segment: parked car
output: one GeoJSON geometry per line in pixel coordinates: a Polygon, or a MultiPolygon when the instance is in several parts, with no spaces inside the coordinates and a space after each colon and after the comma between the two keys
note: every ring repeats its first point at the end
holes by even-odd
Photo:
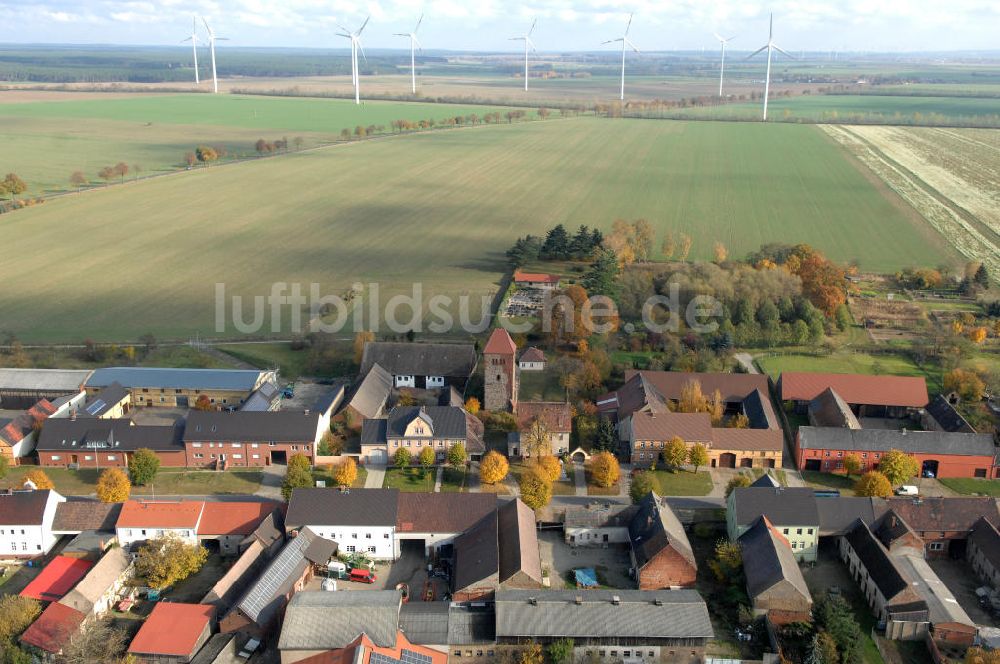
{"type": "Polygon", "coordinates": [[[913,485],[902,485],[895,491],[896,495],[903,496],[918,496],[919,492],[918,487],[913,485]]]}
{"type": "Polygon", "coordinates": [[[377,577],[375,574],[369,570],[355,568],[350,571],[349,580],[357,582],[372,584],[376,583],[377,577]]]}

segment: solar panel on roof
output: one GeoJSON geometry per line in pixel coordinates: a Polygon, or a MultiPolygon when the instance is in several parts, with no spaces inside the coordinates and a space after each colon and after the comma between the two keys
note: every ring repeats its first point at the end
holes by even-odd
{"type": "Polygon", "coordinates": [[[397,659],[381,653],[372,653],[369,660],[369,664],[429,664],[433,661],[431,657],[427,655],[405,649],[401,651],[401,657],[397,659]]]}
{"type": "Polygon", "coordinates": [[[90,415],[94,415],[101,411],[106,405],[105,401],[102,399],[98,399],[86,408],[86,410],[90,415]]]}
{"type": "Polygon", "coordinates": [[[311,541],[305,537],[301,536],[288,544],[278,555],[258,582],[246,595],[240,603],[239,608],[248,616],[255,621],[259,619],[262,613],[278,594],[278,590],[291,578],[297,575],[296,567],[304,562],[303,552],[311,541]]]}

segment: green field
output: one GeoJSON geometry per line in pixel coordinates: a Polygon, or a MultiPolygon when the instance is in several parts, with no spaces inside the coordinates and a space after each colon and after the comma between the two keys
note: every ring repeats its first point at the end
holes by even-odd
{"type": "MultiPolygon", "coordinates": [[[[5,146],[0,157],[0,173],[16,172],[31,186],[29,193],[35,195],[70,189],[69,175],[79,169],[95,184],[103,183],[96,174],[102,167],[122,161],[142,167],[141,176],[182,169],[185,155],[199,145],[224,145],[231,156],[255,156],[254,143],[259,139],[303,138],[303,148],[339,140],[341,129],[383,124],[390,132],[392,120],[442,119],[474,113],[481,116],[500,107],[394,102],[366,102],[360,106],[346,100],[196,94],[154,95],[100,99],[60,100],[4,104],[4,94],[0,92],[0,141],[5,146]]],[[[33,93],[35,97],[44,98],[46,93],[33,93]]]]}
{"type": "MultiPolygon", "coordinates": [[[[382,301],[421,282],[424,300],[435,294],[471,296],[474,320],[482,297],[492,295],[506,266],[503,253],[518,235],[541,232],[557,223],[609,227],[615,218],[648,218],[658,230],[693,234],[692,258],[709,258],[715,241],[721,241],[738,257],[766,242],[808,242],[840,261],[857,260],[864,269],[892,270],[911,265],[935,265],[955,259],[951,249],[912,210],[871,180],[815,126],[666,122],[579,118],[416,134],[385,140],[360,142],[166,177],[64,197],[0,218],[0,245],[5,248],[2,291],[3,329],[35,341],[124,340],[152,331],[161,339],[215,335],[215,283],[225,283],[227,295],[268,295],[274,282],[320,283],[321,294],[342,294],[354,283],[379,282],[382,301]]],[[[222,336],[240,336],[229,324],[222,336]]]]}
{"type": "MultiPolygon", "coordinates": [[[[773,99],[769,104],[769,119],[815,122],[873,122],[883,124],[931,124],[938,125],[967,123],[971,126],[1000,126],[1000,106],[996,99],[965,97],[881,95],[810,95],[773,99]]],[[[704,117],[722,119],[758,119],[762,110],[762,103],[735,103],[721,106],[685,109],[672,112],[671,115],[681,114],[692,117],[704,117]]]]}

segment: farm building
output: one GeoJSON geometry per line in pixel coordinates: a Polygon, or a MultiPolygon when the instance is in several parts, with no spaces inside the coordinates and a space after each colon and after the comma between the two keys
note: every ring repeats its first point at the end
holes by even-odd
{"type": "Polygon", "coordinates": [[[219,615],[224,615],[237,601],[244,589],[255,582],[268,564],[281,549],[285,541],[283,519],[281,510],[275,510],[262,521],[253,532],[242,540],[238,548],[240,556],[202,599],[200,603],[214,605],[219,611],[219,615]]]}
{"type": "Polygon", "coordinates": [[[394,388],[436,389],[452,385],[464,392],[466,383],[475,370],[477,357],[475,347],[469,344],[446,344],[379,342],[365,343],[361,364],[361,375],[367,375],[376,363],[392,375],[394,388]]]}
{"type": "Polygon", "coordinates": [[[785,372],[778,378],[777,391],[782,402],[791,403],[796,412],[806,415],[810,403],[826,391],[831,390],[847,403],[857,417],[890,418],[906,417],[925,407],[929,400],[925,380],[921,377],[850,374],[785,372]]]}
{"type": "Polygon", "coordinates": [[[95,393],[90,394],[78,413],[79,417],[86,417],[102,419],[115,419],[124,418],[131,409],[131,392],[118,383],[114,382],[95,393]]]}
{"type": "Polygon", "coordinates": [[[66,395],[80,393],[91,374],[92,370],[30,369],[1,368],[0,373],[0,407],[7,409],[25,409],[43,399],[53,401],[66,395]]]}
{"type": "Polygon", "coordinates": [[[570,438],[572,430],[572,409],[569,403],[562,402],[518,401],[515,414],[519,431],[510,433],[508,437],[508,457],[531,457],[531,452],[522,445],[522,437],[531,427],[535,421],[540,421],[548,432],[549,449],[540,450],[542,455],[548,454],[559,456],[570,452],[570,438]]]}
{"type": "Polygon", "coordinates": [[[628,526],[637,509],[635,506],[610,503],[593,502],[584,506],[567,506],[563,524],[565,542],[572,546],[601,546],[611,544],[630,544],[628,526]]]}
{"type": "Polygon", "coordinates": [[[28,409],[11,411],[7,410],[0,411],[0,455],[6,457],[10,465],[17,465],[20,459],[32,453],[35,447],[38,430],[47,419],[56,415],[58,409],[46,399],[42,399],[28,409]]]}
{"type": "Polygon", "coordinates": [[[128,648],[128,654],[135,658],[136,664],[188,664],[210,637],[212,624],[215,614],[215,607],[198,604],[189,604],[169,602],[159,602],[142,625],[128,648]]]}
{"type": "Polygon", "coordinates": [[[533,273],[520,270],[515,270],[513,277],[514,284],[519,288],[529,288],[541,290],[556,290],[559,288],[561,279],[558,275],[543,273],[533,273]]]}
{"type": "Polygon", "coordinates": [[[111,367],[94,370],[85,383],[87,394],[91,396],[116,383],[131,391],[132,404],[136,406],[182,408],[194,406],[200,396],[205,395],[215,406],[237,408],[256,390],[265,382],[276,382],[276,374],[272,371],[215,369],[189,369],[130,367],[111,367]]]}
{"type": "Polygon", "coordinates": [[[977,433],[964,417],[944,395],[936,395],[924,410],[921,420],[921,424],[925,430],[938,431],[953,433],[977,433]]]}
{"type": "Polygon", "coordinates": [[[353,392],[344,409],[345,418],[351,426],[360,427],[364,419],[375,419],[384,417],[388,413],[386,409],[393,390],[393,376],[378,364],[374,364],[355,387],[353,392]]]}
{"type": "Polygon", "coordinates": [[[789,542],[770,522],[766,516],[762,516],[736,540],[741,549],[748,594],[756,615],[767,615],[771,622],[779,625],[794,622],[811,622],[812,598],[789,542]]]}
{"type": "Polygon", "coordinates": [[[53,419],[43,428],[36,447],[39,465],[50,467],[127,467],[130,456],[138,449],[145,448],[154,451],[164,466],[179,467],[187,465],[187,460],[182,442],[182,428],[171,425],[136,425],[130,420],[105,420],[93,418],[53,419]]]}
{"type": "Polygon", "coordinates": [[[141,544],[147,540],[165,536],[176,536],[188,544],[198,544],[198,527],[202,517],[204,503],[197,501],[156,501],[131,500],[124,502],[116,524],[116,532],[120,545],[126,549],[135,544],[141,544]]]}
{"type": "Polygon", "coordinates": [[[286,463],[295,453],[304,455],[312,461],[316,446],[330,425],[317,413],[288,411],[272,412],[219,412],[191,411],[188,415],[182,438],[186,457],[185,465],[192,467],[204,467],[261,466],[286,463]]]}
{"type": "Polygon", "coordinates": [[[766,516],[768,520],[790,544],[792,552],[798,560],[815,561],[817,556],[820,532],[820,515],[815,494],[811,488],[784,488],[748,487],[734,490],[727,500],[727,531],[730,540],[734,542],[755,524],[761,516],[766,516]]]}
{"type": "Polygon", "coordinates": [[[996,446],[992,434],[952,433],[940,431],[914,431],[890,429],[861,429],[807,426],[799,427],[795,442],[796,466],[801,470],[831,472],[842,472],[844,455],[855,454],[860,458],[863,471],[877,467],[882,456],[894,449],[903,451],[917,459],[920,465],[919,476],[940,478],[961,477],[995,477],[996,446]]]}
{"type": "Polygon", "coordinates": [[[60,555],[54,557],[42,570],[40,574],[30,581],[24,589],[20,592],[20,596],[32,598],[44,602],[52,602],[60,599],[70,591],[87,573],[95,564],[90,561],[60,555]]]}
{"type": "Polygon", "coordinates": [[[58,602],[51,602],[39,616],[22,634],[19,638],[20,643],[30,652],[41,657],[60,655],[64,646],[83,626],[87,617],[84,613],[58,602]]]}
{"type": "Polygon", "coordinates": [[[697,561],[683,527],[671,508],[654,493],[649,493],[639,504],[635,514],[629,522],[628,529],[632,564],[640,590],[654,590],[678,587],[690,587],[694,585],[697,573],[697,561]]]}
{"type": "Polygon", "coordinates": [[[445,406],[396,406],[385,419],[366,419],[363,424],[361,438],[361,458],[367,463],[386,464],[400,448],[408,450],[415,460],[423,449],[428,448],[434,451],[437,464],[443,462],[448,451],[455,443],[464,445],[468,456],[476,460],[484,453],[483,424],[479,419],[459,407],[445,406]]]}
{"type": "Polygon", "coordinates": [[[995,525],[985,518],[980,518],[973,527],[968,537],[966,557],[979,578],[994,588],[1000,587],[1000,534],[995,525]]]}

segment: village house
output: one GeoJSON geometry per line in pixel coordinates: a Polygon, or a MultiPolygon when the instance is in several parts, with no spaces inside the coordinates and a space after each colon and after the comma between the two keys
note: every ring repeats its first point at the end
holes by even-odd
{"type": "Polygon", "coordinates": [[[33,558],[46,555],[59,539],[53,532],[53,525],[58,505],[67,500],[53,489],[0,492],[0,556],[14,558],[33,558]]]}
{"type": "Polygon", "coordinates": [[[923,638],[929,628],[930,617],[927,604],[911,586],[910,579],[871,530],[869,526],[859,519],[847,533],[839,539],[839,553],[851,576],[858,584],[868,604],[879,623],[884,623],[886,637],[890,639],[907,640],[923,638]]]}
{"type": "Polygon", "coordinates": [[[694,587],[697,573],[697,561],[683,527],[671,508],[654,493],[650,493],[639,503],[637,512],[629,522],[629,538],[631,546],[631,563],[640,590],[654,590],[681,587],[694,587]]]}
{"type": "Polygon", "coordinates": [[[398,449],[407,449],[415,461],[423,449],[428,448],[435,452],[435,463],[443,463],[451,446],[458,444],[464,445],[468,458],[479,459],[485,451],[483,436],[484,427],[481,421],[460,407],[448,406],[396,406],[385,419],[368,419],[363,422],[361,438],[361,457],[366,463],[384,464],[390,461],[398,449]]]}
{"type": "Polygon", "coordinates": [[[1000,510],[995,499],[988,497],[923,497],[915,499],[901,497],[884,500],[885,507],[895,512],[918,536],[924,544],[924,558],[949,557],[963,557],[970,533],[981,518],[985,518],[994,524],[1000,524],[1000,510]]]}
{"type": "Polygon", "coordinates": [[[318,567],[325,570],[328,563],[338,552],[338,543],[322,538],[308,528],[297,530],[280,551],[269,563],[262,574],[248,587],[237,602],[220,620],[219,628],[222,633],[240,632],[262,639],[274,631],[286,605],[293,596],[304,589],[307,583],[314,578],[314,570],[318,567]]]}
{"type": "Polygon", "coordinates": [[[108,367],[94,370],[86,380],[85,387],[88,396],[92,396],[116,383],[130,391],[132,406],[179,408],[193,407],[201,395],[207,396],[210,404],[223,408],[227,407],[238,408],[249,396],[265,382],[276,382],[276,372],[257,370],[209,369],[187,369],[143,367],[108,367]]]}
{"type": "Polygon", "coordinates": [[[198,530],[205,504],[198,501],[157,501],[129,500],[124,503],[116,524],[116,533],[120,545],[127,549],[146,540],[170,536],[176,537],[191,545],[198,544],[198,530]]]}
{"type": "Polygon", "coordinates": [[[77,414],[81,417],[88,417],[100,419],[117,419],[124,418],[131,410],[131,392],[115,381],[111,384],[89,395],[77,414]]]}
{"type": "Polygon", "coordinates": [[[924,377],[849,374],[782,372],[777,384],[777,391],[782,402],[789,403],[795,412],[804,415],[808,413],[810,403],[826,391],[831,390],[847,404],[857,418],[902,418],[911,416],[927,405],[929,400],[924,377]]]}
{"type": "Polygon", "coordinates": [[[372,341],[365,344],[362,356],[360,374],[366,376],[376,364],[393,376],[393,388],[438,389],[453,385],[462,393],[468,380],[475,371],[477,360],[475,347],[470,344],[376,342],[372,341]]]}
{"type": "Polygon", "coordinates": [[[558,290],[560,286],[560,277],[557,275],[542,273],[533,273],[520,270],[515,270],[513,277],[514,284],[519,288],[528,288],[551,291],[558,290]]]}
{"type": "Polygon", "coordinates": [[[187,466],[218,468],[262,466],[286,463],[291,456],[298,454],[306,456],[312,463],[317,445],[330,426],[317,413],[288,411],[272,412],[214,412],[192,411],[188,414],[182,438],[187,466]]]}
{"type": "Polygon", "coordinates": [[[747,530],[753,527],[761,516],[766,516],[773,527],[789,542],[792,552],[799,561],[815,561],[818,553],[820,520],[816,496],[811,488],[782,488],[748,487],[735,489],[727,499],[727,530],[730,541],[736,542],[747,530]]]}
{"type": "Polygon", "coordinates": [[[130,644],[127,652],[134,658],[137,664],[189,664],[211,635],[212,625],[215,615],[215,607],[198,604],[190,604],[171,602],[158,602],[142,625],[130,644]]]}
{"type": "Polygon", "coordinates": [[[528,450],[522,442],[523,437],[531,428],[534,422],[541,422],[548,432],[548,448],[540,451],[542,455],[548,454],[559,456],[569,453],[572,428],[572,408],[569,403],[563,402],[524,401],[517,404],[516,416],[519,431],[508,434],[508,456],[515,458],[526,458],[531,456],[531,450],[528,450]]]}
{"type": "Polygon", "coordinates": [[[528,347],[521,355],[518,362],[518,366],[521,371],[541,371],[545,370],[546,364],[546,357],[543,351],[536,347],[528,347]]]}
{"type": "Polygon", "coordinates": [[[772,624],[780,625],[796,622],[810,622],[813,601],[789,542],[770,522],[766,516],[762,516],[737,539],[741,551],[748,595],[752,603],[754,614],[760,616],[766,615],[772,624]]]}
{"type": "Polygon", "coordinates": [[[596,501],[583,506],[567,506],[563,523],[564,541],[571,546],[601,546],[611,544],[630,544],[628,525],[638,509],[634,506],[615,503],[596,501]]]}
{"type": "Polygon", "coordinates": [[[974,525],[968,537],[966,552],[966,558],[979,578],[995,589],[1000,587],[1000,534],[995,525],[982,516],[974,525]]]}
{"type": "Polygon", "coordinates": [[[19,465],[21,459],[31,454],[34,450],[38,431],[48,419],[56,414],[58,409],[48,400],[42,399],[26,410],[0,410],[0,456],[6,457],[9,466],[19,465]]]}
{"type": "Polygon", "coordinates": [[[498,646],[535,642],[543,646],[561,639],[573,639],[573,661],[619,662],[623,661],[678,662],[698,661],[708,640],[714,636],[706,604],[694,589],[648,591],[636,590],[545,590],[500,590],[496,597],[496,637],[498,646]]]}
{"type": "Polygon", "coordinates": [[[132,454],[139,449],[145,448],[154,451],[163,466],[182,467],[188,464],[182,440],[183,427],[172,425],[137,425],[130,419],[109,420],[81,417],[77,418],[49,420],[42,430],[36,448],[40,465],[46,467],[87,468],[127,467],[132,454]]]}
{"type": "Polygon", "coordinates": [[[342,413],[345,423],[352,428],[360,428],[364,420],[382,418],[386,415],[393,388],[393,376],[379,365],[375,363],[355,387],[342,413]]]}
{"type": "Polygon", "coordinates": [[[65,501],[58,504],[52,526],[52,533],[57,536],[72,536],[71,540],[61,548],[63,555],[96,561],[102,558],[107,549],[117,542],[115,526],[122,507],[122,503],[105,503],[95,500],[85,500],[75,499],[65,501]]]}
{"type": "Polygon", "coordinates": [[[207,501],[204,505],[197,530],[198,540],[203,544],[217,549],[222,556],[230,557],[239,555],[246,539],[254,534],[260,524],[273,513],[281,509],[279,504],[274,502],[253,502],[207,501]]]}
{"type": "Polygon", "coordinates": [[[796,466],[801,470],[831,472],[842,472],[844,455],[854,454],[860,459],[862,472],[876,468],[884,455],[892,450],[900,450],[915,458],[919,464],[919,476],[935,478],[968,477],[985,478],[994,476],[997,450],[992,434],[952,433],[941,431],[915,431],[892,429],[864,429],[805,426],[799,427],[795,441],[796,466]]]}

